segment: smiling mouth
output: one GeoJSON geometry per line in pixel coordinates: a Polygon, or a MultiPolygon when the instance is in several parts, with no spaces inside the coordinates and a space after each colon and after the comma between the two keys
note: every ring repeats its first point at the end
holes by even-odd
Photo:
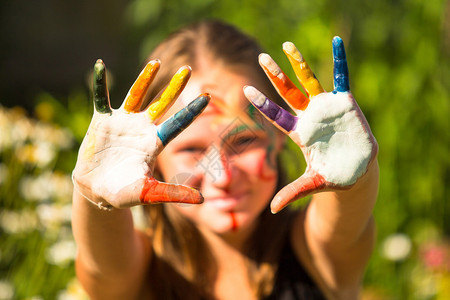
{"type": "Polygon", "coordinates": [[[210,197],[212,198],[205,197],[205,200],[204,204],[206,205],[210,205],[221,210],[233,210],[241,201],[245,194],[244,193],[233,196],[232,195],[228,195],[220,197],[210,197]]]}

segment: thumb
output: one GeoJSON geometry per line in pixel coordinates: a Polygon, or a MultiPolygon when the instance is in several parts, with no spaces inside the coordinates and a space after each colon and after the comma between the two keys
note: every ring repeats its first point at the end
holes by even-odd
{"type": "Polygon", "coordinates": [[[280,190],[275,196],[271,203],[271,210],[274,214],[280,211],[289,204],[294,201],[304,197],[310,194],[315,193],[325,188],[325,180],[323,176],[318,173],[314,171],[307,171],[300,177],[280,190]]]}
{"type": "Polygon", "coordinates": [[[203,197],[198,190],[187,186],[183,185],[161,182],[157,180],[152,177],[148,177],[144,179],[142,190],[139,199],[142,204],[166,203],[169,202],[180,203],[199,204],[203,202],[203,197]]]}

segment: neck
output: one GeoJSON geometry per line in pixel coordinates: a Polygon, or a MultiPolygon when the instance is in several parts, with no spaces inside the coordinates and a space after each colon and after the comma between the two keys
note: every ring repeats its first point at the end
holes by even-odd
{"type": "Polygon", "coordinates": [[[243,253],[247,244],[247,242],[256,228],[256,223],[246,227],[242,227],[235,231],[231,231],[223,233],[217,233],[212,231],[208,229],[202,228],[200,230],[211,247],[215,253],[222,252],[224,248],[228,251],[237,251],[243,253]]]}

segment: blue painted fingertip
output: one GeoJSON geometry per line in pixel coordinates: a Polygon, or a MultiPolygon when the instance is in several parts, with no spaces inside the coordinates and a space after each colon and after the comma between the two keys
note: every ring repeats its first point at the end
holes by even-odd
{"type": "Polygon", "coordinates": [[[340,92],[347,92],[350,90],[349,83],[348,67],[343,40],[339,36],[334,37],[332,42],[334,67],[333,71],[334,77],[334,87],[335,91],[340,92]]]}
{"type": "Polygon", "coordinates": [[[210,100],[210,96],[207,94],[203,94],[190,103],[186,107],[179,111],[161,124],[157,128],[157,134],[161,141],[164,146],[166,145],[190,124],[206,107],[210,100]]]}

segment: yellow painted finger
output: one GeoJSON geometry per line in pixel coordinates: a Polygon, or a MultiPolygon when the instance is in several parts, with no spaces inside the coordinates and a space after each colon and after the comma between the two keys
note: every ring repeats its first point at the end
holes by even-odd
{"type": "Polygon", "coordinates": [[[283,45],[283,50],[288,58],[298,79],[305,90],[310,96],[314,96],[319,94],[325,92],[325,91],[306,62],[301,54],[292,42],[285,42],[283,45]]]}
{"type": "Polygon", "coordinates": [[[162,94],[153,101],[148,108],[147,111],[152,121],[155,121],[163,115],[170,107],[179,95],[184,88],[191,75],[191,68],[188,66],[184,66],[178,70],[176,74],[172,77],[171,81],[162,94]]]}
{"type": "Polygon", "coordinates": [[[151,60],[145,67],[142,71],[129,91],[127,95],[123,104],[123,108],[128,112],[139,112],[143,101],[151,83],[155,77],[159,69],[160,65],[160,60],[151,60]]]}

